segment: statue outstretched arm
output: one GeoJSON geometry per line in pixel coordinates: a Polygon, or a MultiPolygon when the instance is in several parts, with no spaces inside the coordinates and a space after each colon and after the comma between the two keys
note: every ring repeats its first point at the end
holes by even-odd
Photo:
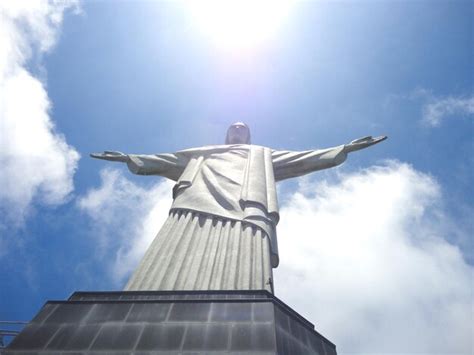
{"type": "Polygon", "coordinates": [[[322,150],[312,150],[296,152],[292,151],[273,151],[272,156],[275,180],[278,181],[289,178],[301,176],[316,171],[326,169],[342,164],[347,158],[347,154],[370,146],[378,143],[386,139],[386,136],[376,137],[368,136],[354,140],[347,144],[322,150]]]}
{"type": "Polygon", "coordinates": [[[89,155],[92,157],[98,159],[127,163],[128,168],[132,173],[140,175],[159,175],[175,181],[179,179],[185,168],[189,160],[182,154],[164,154],[144,155],[126,154],[115,151],[105,151],[102,153],[93,153],[89,155]]]}

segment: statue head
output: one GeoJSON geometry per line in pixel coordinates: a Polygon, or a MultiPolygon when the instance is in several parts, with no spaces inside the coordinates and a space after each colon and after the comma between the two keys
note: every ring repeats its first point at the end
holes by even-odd
{"type": "Polygon", "coordinates": [[[251,143],[250,136],[250,131],[248,126],[244,123],[240,122],[237,122],[232,124],[229,128],[227,132],[225,143],[226,144],[249,144],[251,143]]]}

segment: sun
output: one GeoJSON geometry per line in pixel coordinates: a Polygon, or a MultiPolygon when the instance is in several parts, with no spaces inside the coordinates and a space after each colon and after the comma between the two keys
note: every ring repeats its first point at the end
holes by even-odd
{"type": "Polygon", "coordinates": [[[253,48],[273,38],[290,13],[294,0],[203,0],[186,0],[184,4],[192,19],[192,25],[206,37],[208,37],[216,46],[226,49],[246,49],[253,48]]]}

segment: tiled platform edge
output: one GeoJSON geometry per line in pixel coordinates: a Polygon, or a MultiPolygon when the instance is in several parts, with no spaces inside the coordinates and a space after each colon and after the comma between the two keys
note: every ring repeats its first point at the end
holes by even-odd
{"type": "Polygon", "coordinates": [[[336,355],[336,346],[314,330],[314,326],[269,292],[262,291],[129,291],[125,292],[76,292],[66,301],[48,301],[34,318],[1,354],[15,354],[133,354],[137,355],[154,354],[302,354],[336,355]]]}

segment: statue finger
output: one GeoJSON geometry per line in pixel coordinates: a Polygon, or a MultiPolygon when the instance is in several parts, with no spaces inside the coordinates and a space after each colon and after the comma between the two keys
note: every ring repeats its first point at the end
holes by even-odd
{"type": "Polygon", "coordinates": [[[371,145],[379,143],[387,139],[387,136],[381,136],[373,138],[372,143],[371,141],[371,145]]]}
{"type": "Polygon", "coordinates": [[[123,156],[124,154],[120,152],[116,151],[104,151],[104,155],[105,154],[113,156],[123,156]]]}
{"type": "Polygon", "coordinates": [[[103,159],[104,158],[103,153],[90,153],[90,157],[99,159],[103,159]]]}
{"type": "Polygon", "coordinates": [[[106,154],[102,153],[92,153],[89,155],[93,158],[105,160],[114,161],[120,160],[121,156],[111,155],[106,154]]]}

